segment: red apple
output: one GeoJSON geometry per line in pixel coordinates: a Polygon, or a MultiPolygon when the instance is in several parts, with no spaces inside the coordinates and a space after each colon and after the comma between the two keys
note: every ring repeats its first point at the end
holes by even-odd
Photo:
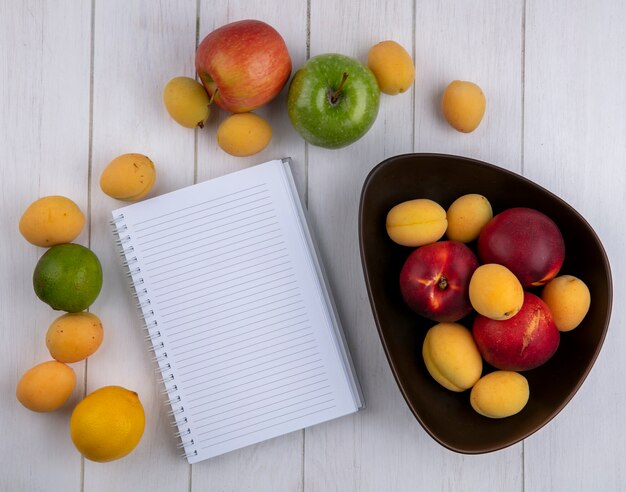
{"type": "Polygon", "coordinates": [[[516,275],[524,287],[540,286],[545,284],[557,275],[564,261],[565,249],[563,238],[557,226],[549,217],[534,209],[521,207],[507,209],[496,216],[487,223],[481,231],[478,241],[478,255],[482,263],[497,263],[506,267],[516,275]]]}
{"type": "Polygon", "coordinates": [[[520,371],[532,369],[543,364],[552,357],[559,345],[560,335],[547,305],[539,297],[525,291],[522,308],[515,316],[506,320],[493,320],[481,315],[477,315],[474,321],[472,332],[480,353],[486,362],[499,369],[505,370],[520,371]]]}
{"type": "Polygon", "coordinates": [[[242,20],[225,25],[208,34],[198,46],[195,63],[197,72],[208,93],[221,108],[234,113],[247,112],[259,107],[273,99],[281,90],[289,78],[292,66],[290,56],[283,38],[274,28],[263,22],[256,20],[242,20]]]}
{"type": "Polygon", "coordinates": [[[472,308],[469,299],[469,283],[473,273],[479,265],[476,256],[466,245],[457,241],[442,241],[420,247],[411,253],[405,262],[400,274],[400,288],[404,300],[411,309],[422,316],[438,322],[450,322],[457,321],[471,312],[472,308]]]}

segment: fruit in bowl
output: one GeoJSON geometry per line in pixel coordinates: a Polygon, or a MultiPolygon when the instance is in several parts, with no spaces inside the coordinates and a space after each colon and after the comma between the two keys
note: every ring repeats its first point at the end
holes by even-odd
{"type": "Polygon", "coordinates": [[[559,346],[560,336],[548,306],[536,295],[525,292],[522,306],[519,312],[509,319],[501,320],[494,320],[482,315],[476,316],[472,329],[473,335],[482,356],[492,366],[502,370],[523,371],[533,369],[547,362],[554,354],[559,346]]]}
{"type": "Polygon", "coordinates": [[[478,239],[478,253],[481,260],[486,263],[497,263],[506,266],[517,276],[524,287],[531,287],[543,285],[556,276],[562,266],[565,256],[565,247],[562,235],[557,225],[546,215],[532,208],[524,207],[515,207],[504,210],[488,222],[483,228],[478,239]]]}
{"type": "Polygon", "coordinates": [[[478,260],[472,251],[464,244],[456,241],[441,241],[420,247],[409,255],[400,272],[400,291],[407,305],[417,313],[429,319],[441,322],[450,322],[457,321],[469,314],[473,310],[469,297],[469,288],[470,280],[478,265],[478,260]]]}
{"type": "MultiPolygon", "coordinates": [[[[612,283],[609,263],[601,243],[589,224],[567,203],[524,177],[490,164],[462,157],[436,154],[407,154],[388,159],[372,169],[363,186],[359,215],[359,237],[362,262],[368,294],[381,341],[392,371],[410,409],[418,421],[437,442],[456,452],[475,454],[494,451],[511,445],[531,435],[557,415],[580,388],[599,354],[607,332],[612,302],[612,283]],[[478,407],[488,418],[474,410],[470,402],[469,391],[456,392],[446,389],[433,378],[419,355],[427,333],[435,323],[409,309],[402,298],[398,275],[412,250],[392,241],[384,230],[387,212],[397,204],[419,197],[426,197],[446,207],[465,194],[479,194],[488,198],[495,214],[509,208],[531,208],[549,216],[559,228],[567,251],[559,275],[574,275],[588,287],[590,295],[589,308],[577,328],[561,335],[558,350],[544,364],[523,373],[531,393],[525,402],[523,380],[507,373],[502,378],[506,384],[509,407],[495,408],[489,396],[500,377],[480,383],[478,407]]],[[[492,366],[485,362],[482,378],[495,372],[492,366]]],[[[458,322],[469,327],[474,318],[468,316],[458,322]]],[[[528,288],[533,294],[541,295],[542,286],[528,288]]],[[[469,248],[475,248],[477,243],[468,243],[469,248]]]]}

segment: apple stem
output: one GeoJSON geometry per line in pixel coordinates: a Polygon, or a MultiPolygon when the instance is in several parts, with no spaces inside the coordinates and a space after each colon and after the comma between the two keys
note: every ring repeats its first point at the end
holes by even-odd
{"type": "Polygon", "coordinates": [[[448,287],[448,283],[446,277],[442,275],[439,279],[437,285],[440,290],[444,290],[448,287]]]}
{"type": "Polygon", "coordinates": [[[217,87],[211,96],[208,103],[209,106],[213,103],[214,99],[216,96],[218,92],[218,91],[217,87]]]}
{"type": "Polygon", "coordinates": [[[330,101],[332,104],[336,104],[340,93],[349,75],[348,73],[344,72],[339,87],[332,93],[330,97],[330,101]]]}

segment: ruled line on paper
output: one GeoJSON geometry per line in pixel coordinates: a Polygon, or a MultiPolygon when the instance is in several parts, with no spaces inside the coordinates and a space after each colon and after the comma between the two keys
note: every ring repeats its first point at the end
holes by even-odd
{"type": "MultiPolygon", "coordinates": [[[[250,310],[255,308],[250,308],[250,304],[268,300],[281,295],[294,292],[293,286],[285,290],[268,295],[264,297],[258,297],[253,294],[249,294],[214,305],[209,308],[209,306],[205,305],[199,310],[178,317],[178,320],[186,318],[188,316],[194,316],[200,314],[208,314],[211,316],[222,314],[234,310],[238,310],[245,305],[241,302],[250,299],[255,299],[249,303],[246,309],[250,310]],[[232,304],[237,303],[229,307],[219,310],[215,310],[232,304]]],[[[294,294],[276,299],[263,305],[257,307],[265,307],[266,305],[290,299],[301,296],[300,292],[294,293],[294,294]]],[[[281,285],[276,288],[284,287],[281,285]]]]}
{"type": "MultiPolygon", "coordinates": [[[[270,385],[279,382],[286,380],[292,377],[311,372],[323,368],[323,365],[321,365],[301,372],[290,374],[282,378],[276,379],[263,384],[258,386],[257,388],[270,385]]],[[[269,376],[265,376],[254,380],[239,384],[240,385],[231,386],[225,389],[214,392],[211,394],[213,395],[233,390],[239,387],[244,386],[253,382],[257,382],[267,378],[269,376]]],[[[192,395],[200,393],[206,393],[205,389],[201,389],[193,392],[188,392],[187,395],[192,395]]],[[[324,371],[317,373],[318,376],[324,374],[324,371]]],[[[194,401],[192,398],[190,401],[194,401]]]]}
{"type": "MultiPolygon", "coordinates": [[[[322,394],[313,396],[307,395],[309,398],[293,401],[293,397],[280,400],[261,406],[256,407],[251,410],[243,412],[231,414],[226,418],[212,422],[194,426],[194,431],[198,429],[209,427],[212,425],[243,416],[250,413],[255,413],[254,416],[238,420],[234,423],[222,425],[203,432],[197,435],[209,434],[209,433],[261,417],[292,407],[332,395],[332,392],[327,392],[322,394]],[[278,408],[259,413],[257,412],[286,401],[291,401],[291,403],[278,408]]],[[[324,404],[335,400],[331,398],[317,404],[324,404]]],[[[280,415],[274,418],[276,418],[290,414],[295,412],[290,412],[287,414],[280,415]]]]}
{"type": "MultiPolygon", "coordinates": [[[[233,294],[225,294],[219,297],[211,297],[218,292],[222,292],[244,286],[248,287],[239,289],[239,293],[244,292],[264,286],[266,287],[266,291],[277,287],[268,287],[273,283],[280,281],[294,278],[295,274],[293,273],[288,274],[268,281],[265,277],[254,278],[250,280],[246,279],[245,281],[211,292],[205,292],[199,296],[188,298],[181,302],[179,297],[184,297],[188,294],[184,294],[174,297],[176,298],[168,297],[166,301],[170,301],[177,299],[176,303],[172,304],[171,306],[163,307],[163,303],[159,305],[160,309],[160,313],[164,316],[173,314],[182,311],[188,308],[181,308],[177,311],[168,311],[173,307],[179,307],[184,304],[202,299],[209,298],[212,300],[219,300],[223,298],[231,296],[233,294]],[[261,284],[249,285],[256,280],[264,280],[261,284]]],[[[295,280],[290,280],[281,284],[284,285],[295,283],[295,280]]],[[[284,270],[289,272],[289,269],[284,270]]],[[[276,273],[271,274],[275,275],[276,273]]]]}
{"type": "MultiPolygon", "coordinates": [[[[276,327],[274,323],[265,325],[258,327],[253,325],[253,329],[248,329],[250,326],[243,326],[238,328],[240,329],[224,332],[220,332],[216,334],[210,334],[206,338],[210,342],[203,345],[199,345],[200,339],[195,339],[182,344],[173,344],[168,348],[175,356],[181,349],[189,354],[228,340],[232,338],[244,336],[248,334],[258,332],[266,328],[272,328],[277,331],[280,330],[292,329],[297,326],[308,322],[308,318],[303,320],[282,326],[276,327]],[[224,337],[219,338],[220,335],[228,335],[224,337]],[[241,328],[247,331],[240,331],[241,328]],[[192,348],[188,346],[192,344],[192,348]]],[[[197,335],[208,335],[204,331],[197,335]]]]}
{"type": "MultiPolygon", "coordinates": [[[[209,309],[209,303],[202,303],[191,306],[182,310],[186,313],[177,317],[179,320],[202,313],[210,312],[212,314],[220,314],[223,312],[241,307],[242,303],[241,301],[245,301],[254,298],[254,302],[259,302],[287,293],[291,293],[298,289],[296,285],[296,289],[290,287],[287,289],[267,295],[263,297],[258,297],[260,291],[256,290],[251,293],[247,293],[239,297],[232,298],[233,293],[217,298],[211,299],[211,301],[217,301],[226,298],[230,299],[216,304],[211,304],[209,309]],[[215,311],[215,309],[237,302],[237,305],[221,311],[215,311]],[[196,307],[203,307],[197,311],[190,311],[196,307]]],[[[295,282],[290,281],[279,285],[273,288],[277,290],[295,282]]],[[[176,311],[161,315],[163,319],[173,316],[180,311],[176,311]]],[[[301,295],[299,291],[292,295],[278,300],[289,299],[301,295]]],[[[267,289],[263,292],[267,292],[273,289],[267,289]]],[[[237,291],[237,294],[242,293],[237,291]]]]}
{"type": "MultiPolygon", "coordinates": [[[[284,326],[280,328],[271,328],[271,329],[247,338],[240,338],[247,334],[255,333],[255,330],[249,330],[243,333],[234,334],[230,337],[223,338],[218,341],[214,341],[211,336],[200,337],[194,341],[192,349],[184,349],[185,357],[186,362],[193,358],[198,357],[198,355],[189,355],[200,350],[204,351],[201,354],[206,355],[218,351],[226,347],[226,345],[219,347],[215,346],[221,343],[228,343],[229,345],[255,339],[261,337],[270,335],[288,330],[285,335],[297,333],[307,329],[311,330],[311,326],[300,327],[296,330],[292,329],[298,324],[284,326]],[[198,345],[206,340],[208,342],[203,345],[198,345]],[[216,347],[209,350],[204,350],[210,347],[216,347]],[[236,342],[231,341],[236,338],[236,342]]],[[[172,354],[176,354],[182,347],[170,349],[172,354]]],[[[261,343],[267,341],[262,339],[261,343]]]]}
{"type": "MultiPolygon", "coordinates": [[[[300,307],[292,309],[288,311],[283,311],[277,315],[275,314],[269,317],[258,320],[256,321],[259,322],[266,321],[270,319],[273,319],[279,316],[293,313],[305,309],[305,306],[300,306],[300,307]]],[[[231,321],[222,325],[212,326],[208,331],[226,327],[235,324],[240,321],[245,321],[250,318],[255,316],[249,317],[231,321]]],[[[185,333],[199,328],[205,328],[207,323],[201,323],[201,324],[186,328],[182,330],[176,332],[173,334],[179,334],[185,332],[185,333]]],[[[184,337],[175,337],[179,340],[186,339],[195,335],[189,334],[184,337]]],[[[168,328],[166,336],[172,335],[172,330],[168,328]]],[[[274,312],[274,310],[270,310],[260,314],[265,314],[269,312],[274,312]]],[[[304,316],[307,314],[305,312],[298,316],[304,316]]]]}
{"type": "MultiPolygon", "coordinates": [[[[309,332],[294,338],[279,342],[274,343],[274,348],[280,345],[306,339],[301,343],[304,344],[315,340],[311,338],[312,334],[309,332]]],[[[257,344],[253,344],[246,346],[231,350],[227,352],[224,352],[214,357],[221,357],[230,355],[234,353],[240,352],[246,349],[252,348],[253,350],[246,353],[252,353],[257,352],[259,348],[257,344]]],[[[275,338],[280,338],[286,335],[276,336],[275,338]]],[[[301,344],[299,344],[293,346],[296,347],[301,344]]],[[[182,360],[184,363],[185,359],[182,360]]]]}
{"type": "MultiPolygon", "coordinates": [[[[189,406],[189,412],[197,408],[202,408],[205,410],[198,412],[193,412],[194,415],[202,415],[204,412],[241,402],[251,397],[262,395],[268,395],[268,390],[263,390],[256,393],[246,393],[243,397],[210,407],[207,406],[207,403],[201,403],[189,406]]],[[[328,382],[327,378],[320,379],[303,385],[298,384],[318,377],[320,376],[307,376],[307,377],[296,380],[289,384],[283,386],[283,388],[292,385],[298,385],[293,388],[276,394],[272,394],[260,400],[272,398],[293,392],[299,390],[303,390],[312,386],[328,382]]],[[[214,399],[210,402],[214,403],[228,399],[228,398],[240,396],[240,394],[222,396],[221,398],[214,399]]],[[[332,385],[328,384],[321,389],[330,387],[332,385]]]]}
{"type": "MultiPolygon", "coordinates": [[[[199,278],[211,275],[210,279],[220,278],[242,272],[246,272],[246,277],[264,270],[255,270],[255,267],[268,264],[272,262],[280,259],[284,262],[288,262],[285,258],[289,257],[283,242],[279,242],[260,249],[261,250],[278,247],[280,247],[259,256],[253,255],[253,251],[212,263],[205,263],[204,265],[191,270],[183,271],[178,274],[163,278],[159,280],[155,280],[151,277],[152,285],[157,285],[167,281],[167,287],[199,278]],[[224,275],[216,276],[212,274],[226,270],[224,275]],[[173,282],[171,281],[184,276],[180,281],[173,282]],[[284,253],[277,256],[269,257],[279,253],[284,253]],[[236,260],[232,263],[227,263],[232,260],[236,260]],[[250,256],[246,259],[241,259],[248,256],[250,256]]],[[[159,287],[161,290],[166,287],[159,287]]]]}
{"type": "MultiPolygon", "coordinates": [[[[201,246],[187,250],[183,253],[188,253],[195,250],[196,252],[188,256],[182,256],[178,253],[178,260],[174,261],[170,260],[168,266],[178,261],[185,260],[192,258],[198,258],[199,255],[206,255],[234,245],[241,244],[243,241],[235,241],[235,242],[224,244],[218,247],[201,251],[198,254],[197,250],[202,248],[201,246]]],[[[261,243],[264,243],[278,239],[282,239],[280,234],[276,234],[272,236],[261,240],[257,237],[252,237],[244,239],[251,241],[251,244],[246,244],[235,249],[236,250],[231,249],[225,252],[217,254],[212,254],[210,258],[216,258],[234,251],[250,247],[254,247],[261,243]]],[[[156,259],[151,262],[154,266],[154,264],[164,259],[170,259],[166,257],[163,258],[156,259]]],[[[273,233],[279,231],[277,229],[269,232],[273,233]]],[[[268,235],[268,232],[263,233],[268,235]]]]}
{"type": "MultiPolygon", "coordinates": [[[[141,248],[144,257],[153,256],[166,246],[168,249],[179,248],[183,248],[189,245],[204,241],[208,244],[216,244],[225,239],[219,239],[219,237],[242,229],[246,232],[261,229],[270,225],[276,225],[276,215],[274,209],[270,209],[253,216],[243,217],[238,220],[233,220],[226,226],[219,226],[202,228],[184,229],[168,236],[167,240],[160,238],[157,240],[149,240],[144,243],[136,242],[141,248]],[[250,225],[261,225],[255,229],[250,229],[250,225]],[[273,219],[275,221],[270,224],[262,224],[273,219]],[[257,216],[271,214],[273,214],[266,217],[260,218],[257,216]],[[144,254],[149,251],[153,251],[150,254],[144,254]],[[212,242],[209,240],[216,240],[212,242]]],[[[235,236],[230,236],[226,238],[227,239],[235,236]]]]}
{"type": "MultiPolygon", "coordinates": [[[[248,260],[240,260],[245,262],[252,261],[257,258],[269,255],[279,251],[286,251],[286,249],[282,241],[273,245],[267,245],[261,248],[256,249],[238,256],[231,258],[222,259],[219,264],[223,265],[221,269],[225,269],[233,265],[228,265],[225,263],[233,259],[237,260],[247,255],[251,254],[255,255],[248,260]],[[271,251],[262,255],[256,255],[255,253],[269,249],[277,245],[284,246],[279,250],[271,251]]],[[[168,274],[174,272],[180,272],[175,275],[168,276],[167,278],[170,279],[187,274],[191,271],[196,271],[196,268],[189,271],[182,270],[185,268],[190,267],[195,267],[197,268],[199,260],[203,258],[194,257],[194,261],[166,270],[161,270],[157,272],[153,272],[151,275],[153,285],[154,284],[159,282],[153,279],[158,276],[168,274]]],[[[210,265],[211,266],[217,264],[217,262],[210,265]]]]}
{"type": "MultiPolygon", "coordinates": [[[[204,389],[207,390],[222,387],[236,381],[246,380],[244,384],[248,384],[250,376],[257,376],[265,372],[269,373],[262,377],[269,377],[279,374],[276,371],[272,372],[269,371],[295,363],[297,364],[300,361],[288,361],[263,369],[251,374],[247,374],[218,383],[211,386],[204,386],[204,389]]],[[[322,358],[319,358],[295,367],[298,369],[303,368],[309,365],[321,362],[322,358]]],[[[184,386],[187,388],[192,388],[201,385],[206,385],[207,381],[205,380],[198,383],[191,384],[184,386]]],[[[210,380],[212,383],[221,378],[215,378],[210,380]]],[[[250,368],[246,368],[247,371],[250,368]]],[[[223,378],[228,376],[222,376],[223,378]]]]}
{"type": "MultiPolygon", "coordinates": [[[[228,376],[232,374],[229,374],[222,376],[218,376],[214,375],[214,371],[207,373],[201,373],[188,378],[180,377],[179,380],[186,382],[196,380],[200,378],[203,378],[210,374],[212,375],[211,381],[214,382],[220,379],[220,378],[228,376]]],[[[271,362],[275,362],[292,356],[292,354],[287,354],[287,355],[280,357],[273,358],[272,360],[246,366],[244,370],[248,370],[257,369],[262,366],[271,362]]],[[[277,365],[261,370],[268,370],[276,367],[280,367],[296,362],[300,362],[308,358],[313,357],[320,354],[311,354],[308,356],[301,356],[301,359],[299,359],[284,361],[277,365]]],[[[291,339],[290,342],[299,339],[299,338],[291,339]]],[[[192,386],[186,385],[187,388],[192,386]]]]}
{"type": "MultiPolygon", "coordinates": [[[[275,307],[270,310],[251,314],[243,318],[238,318],[232,322],[237,322],[249,319],[255,318],[259,315],[264,314],[271,312],[275,312],[277,308],[275,307]]],[[[211,316],[205,316],[192,320],[188,320],[187,322],[176,325],[178,327],[186,325],[190,323],[194,323],[203,320],[207,320],[211,316]]],[[[225,320],[236,316],[236,314],[232,314],[228,316],[213,320],[213,322],[217,322],[225,320]]],[[[303,300],[298,300],[285,305],[279,307],[285,307],[290,306],[296,304],[301,304],[303,300]]],[[[301,309],[306,309],[306,307],[302,304],[301,309]]],[[[273,302],[268,304],[274,304],[273,302]]],[[[170,331],[168,329],[168,334],[170,331]]]]}
{"type": "MultiPolygon", "coordinates": [[[[252,347],[253,348],[252,352],[255,352],[257,348],[254,344],[250,345],[246,345],[245,347],[241,347],[237,350],[231,350],[228,352],[223,352],[219,354],[213,357],[223,357],[239,351],[247,349],[252,347]]],[[[310,332],[300,337],[294,338],[289,340],[285,340],[281,342],[276,342],[276,345],[280,345],[286,343],[293,342],[297,340],[306,336],[310,336],[310,332]]],[[[301,329],[278,336],[274,337],[272,340],[303,331],[305,329],[301,327],[301,329]]],[[[210,353],[221,350],[219,349],[213,349],[206,352],[210,353]]],[[[252,340],[256,337],[251,337],[252,340]]],[[[243,341],[249,341],[247,339],[243,341]]],[[[186,359],[180,362],[186,361],[186,359]]],[[[265,340],[262,341],[265,342],[265,340]]]]}
{"type": "MultiPolygon", "coordinates": [[[[224,361],[204,365],[200,366],[195,369],[181,373],[183,375],[192,374],[198,371],[207,369],[210,367],[221,366],[213,371],[218,372],[223,370],[230,369],[237,366],[268,357],[274,357],[275,361],[279,359],[276,354],[313,343],[315,342],[311,340],[304,342],[278,350],[276,350],[271,354],[265,354],[239,361],[228,366],[224,366],[225,369],[220,368],[224,362],[231,362],[239,359],[243,356],[232,357],[224,361]]],[[[303,349],[289,353],[287,356],[298,354],[300,355],[313,350],[317,350],[316,344],[303,349]]],[[[253,351],[242,355],[244,356],[256,353],[257,352],[253,351]]]]}
{"type": "MultiPolygon", "coordinates": [[[[193,225],[193,228],[206,226],[231,217],[236,217],[251,211],[264,207],[271,206],[271,200],[269,196],[264,196],[252,201],[243,203],[228,209],[229,212],[248,205],[254,204],[254,207],[236,212],[229,215],[223,215],[224,210],[212,210],[212,212],[205,215],[188,220],[182,221],[175,219],[157,224],[158,227],[168,222],[175,222],[174,226],[169,226],[162,229],[154,229],[154,226],[150,227],[150,232],[143,234],[137,235],[136,239],[138,243],[143,244],[143,239],[153,235],[168,231],[173,231],[168,234],[163,235],[159,235],[158,239],[179,234],[180,231],[174,232],[174,229],[189,224],[193,225]],[[198,222],[209,217],[220,216],[216,220],[205,222],[198,222]],[[268,202],[260,203],[263,200],[268,202]]],[[[183,216],[186,220],[196,213],[183,216]]],[[[245,216],[242,220],[251,216],[245,216]]],[[[184,231],[190,228],[183,228],[184,231]]],[[[208,208],[203,211],[209,211],[208,208]]]]}
{"type": "MultiPolygon", "coordinates": [[[[192,248],[187,248],[188,245],[203,241],[203,239],[199,239],[182,244],[185,247],[182,252],[194,251],[205,247],[206,245],[219,244],[223,241],[229,240],[240,236],[250,234],[260,230],[265,229],[269,226],[274,226],[278,224],[275,220],[274,222],[251,229],[247,228],[242,232],[227,237],[213,243],[204,243],[203,245],[192,248]]],[[[146,264],[150,264],[179,255],[171,251],[170,251],[170,255],[149,261],[145,261],[146,264]]],[[[157,252],[142,256],[144,259],[156,256],[157,255],[162,254],[162,252],[157,252]]],[[[264,234],[274,233],[280,230],[279,228],[264,231],[264,234]]],[[[238,241],[234,243],[230,243],[219,246],[222,248],[237,243],[238,241]]]]}
{"type": "MultiPolygon", "coordinates": [[[[170,260],[167,264],[168,267],[173,265],[181,261],[184,261],[192,258],[197,261],[200,262],[205,259],[207,255],[211,259],[216,259],[233,252],[234,251],[240,251],[251,248],[257,248],[252,250],[248,253],[241,253],[244,254],[248,254],[253,253],[258,250],[258,245],[279,239],[278,243],[269,246],[275,246],[279,244],[283,244],[281,235],[279,234],[260,240],[252,237],[240,242],[239,240],[240,246],[234,250],[233,249],[217,254],[211,254],[225,247],[221,247],[203,251],[187,256],[179,256],[178,260],[170,260]],[[251,241],[250,244],[245,244],[241,247],[241,243],[248,240],[251,241]]],[[[160,268],[161,266],[152,268],[160,268]]],[[[233,245],[229,244],[228,247],[233,245]]]]}
{"type": "MultiPolygon", "coordinates": [[[[313,357],[319,356],[319,351],[317,345],[312,345],[303,349],[290,352],[288,354],[284,355],[272,357],[266,354],[248,359],[244,362],[237,362],[224,367],[221,363],[215,364],[208,364],[192,371],[188,371],[184,374],[194,374],[198,371],[206,371],[212,366],[219,365],[220,367],[215,369],[211,369],[211,373],[216,375],[223,371],[229,371],[234,368],[240,368],[242,364],[246,364],[246,367],[258,367],[264,364],[269,364],[273,362],[285,359],[289,357],[300,357],[304,360],[313,357]],[[257,364],[249,364],[252,362],[258,362],[257,364]],[[308,352],[308,355],[303,355],[308,352]]],[[[296,348],[299,346],[309,345],[313,341],[307,341],[289,348],[296,348]]],[[[287,351],[288,349],[276,350],[272,355],[287,351]]],[[[239,357],[235,358],[227,359],[229,361],[239,359],[239,357]]],[[[185,380],[181,377],[181,381],[185,380]]]]}
{"type": "MultiPolygon", "coordinates": [[[[201,224],[194,224],[194,228],[181,229],[166,235],[159,236],[158,239],[137,242],[142,248],[143,252],[150,251],[178,241],[185,241],[185,244],[191,244],[197,241],[189,241],[190,238],[200,236],[207,233],[208,235],[199,239],[200,240],[210,239],[251,225],[252,224],[247,222],[242,224],[242,222],[253,219],[251,223],[257,223],[276,218],[275,212],[273,208],[254,214],[245,216],[235,215],[220,217],[217,221],[201,224]],[[229,217],[234,217],[236,216],[241,218],[229,221],[228,226],[236,225],[235,227],[217,226],[216,223],[229,217]],[[274,215],[268,217],[260,218],[260,216],[274,213],[274,215]],[[214,230],[219,228],[219,232],[215,233],[214,230]],[[191,231],[197,231],[192,234],[191,231]],[[144,246],[151,245],[148,247],[144,246]]],[[[260,208],[256,206],[253,210],[260,208]]]]}
{"type": "MultiPolygon", "coordinates": [[[[328,410],[334,408],[336,405],[333,404],[324,408],[290,418],[274,424],[265,427],[257,428],[252,431],[225,439],[211,444],[206,446],[202,446],[201,450],[202,449],[215,446],[231,440],[239,438],[255,433],[259,432],[263,430],[281,425],[291,421],[328,410]]],[[[260,422],[243,427],[246,428],[255,426],[263,422],[260,422]]],[[[228,433],[217,436],[213,437],[221,437],[228,434],[228,433]]],[[[273,420],[273,418],[266,420],[269,421],[273,420]]]]}
{"type": "Polygon", "coordinates": [[[267,391],[255,393],[215,406],[197,405],[194,407],[190,407],[190,409],[203,407],[201,412],[194,412],[193,420],[195,424],[219,415],[229,412],[231,410],[222,410],[216,413],[205,415],[208,412],[236,404],[238,409],[253,405],[282,396],[292,394],[277,402],[285,401],[302,395],[311,394],[314,392],[323,391],[330,388],[331,384],[326,384],[320,387],[313,389],[310,387],[323,383],[327,383],[327,380],[320,380],[309,384],[297,386],[291,389],[267,396],[267,391]],[[264,397],[252,400],[251,398],[260,395],[264,397]],[[292,393],[299,392],[295,394],[292,393]]]}
{"type": "MultiPolygon", "coordinates": [[[[136,232],[139,232],[143,229],[150,228],[153,226],[149,226],[142,228],[137,228],[136,226],[150,222],[155,220],[159,220],[165,217],[188,210],[220,200],[226,197],[231,197],[238,193],[242,193],[256,189],[260,187],[265,187],[267,183],[259,183],[261,184],[254,185],[248,188],[242,189],[230,194],[224,195],[217,197],[180,209],[175,210],[171,212],[137,222],[134,224],[136,232]]],[[[246,198],[245,196],[240,199],[246,198]]],[[[262,191],[256,192],[261,193],[262,191]]]]}
{"type": "MultiPolygon", "coordinates": [[[[289,263],[289,261],[283,259],[288,257],[288,255],[281,255],[281,256],[262,261],[256,264],[256,266],[265,265],[274,261],[280,260],[284,260],[278,265],[274,265],[261,269],[251,270],[251,267],[246,265],[234,270],[229,270],[224,274],[208,277],[208,274],[223,270],[222,268],[213,270],[179,280],[167,284],[153,289],[154,291],[168,289],[173,286],[183,283],[188,283],[184,288],[196,287],[207,282],[221,278],[228,277],[240,272],[249,272],[251,275],[266,271],[289,263]],[[198,279],[199,278],[204,279],[196,283],[188,284],[189,281],[198,279]]],[[[282,271],[286,271],[289,269],[285,269],[282,271]]],[[[161,284],[164,281],[160,281],[161,284]]]]}

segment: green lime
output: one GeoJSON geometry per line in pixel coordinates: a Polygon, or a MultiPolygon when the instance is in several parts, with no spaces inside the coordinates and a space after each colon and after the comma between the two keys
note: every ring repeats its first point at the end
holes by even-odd
{"type": "Polygon", "coordinates": [[[97,257],[89,248],[76,244],[71,243],[53,246],[38,260],[33,276],[33,284],[36,295],[55,310],[62,310],[68,312],[80,312],[89,307],[95,300],[99,294],[102,286],[102,272],[101,265],[97,257]]]}

